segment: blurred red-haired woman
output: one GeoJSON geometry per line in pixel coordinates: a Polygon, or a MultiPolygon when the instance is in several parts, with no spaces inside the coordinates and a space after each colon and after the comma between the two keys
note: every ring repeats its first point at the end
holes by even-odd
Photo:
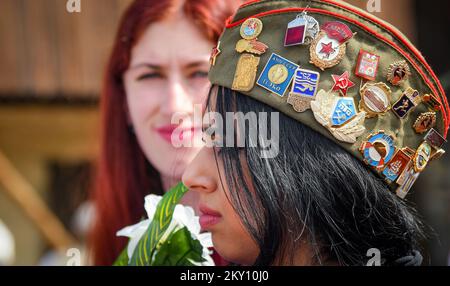
{"type": "MultiPolygon", "coordinates": [[[[171,125],[171,117],[176,111],[190,116],[193,111],[193,105],[204,103],[209,85],[207,78],[209,66],[209,55],[223,28],[226,18],[230,17],[241,1],[237,0],[135,0],[123,15],[106,72],[101,100],[102,124],[101,154],[99,159],[95,192],[93,194],[96,211],[96,220],[90,238],[94,265],[111,265],[126,244],[126,239],[116,237],[116,232],[123,227],[138,222],[144,215],[143,202],[145,195],[151,193],[160,195],[172,185],[180,180],[184,169],[197,152],[199,148],[175,148],[170,141],[172,131],[180,126],[171,125]]],[[[200,127],[183,120],[184,136],[192,136],[192,130],[200,127]]],[[[185,203],[195,205],[195,197],[187,197],[185,203]]]]}

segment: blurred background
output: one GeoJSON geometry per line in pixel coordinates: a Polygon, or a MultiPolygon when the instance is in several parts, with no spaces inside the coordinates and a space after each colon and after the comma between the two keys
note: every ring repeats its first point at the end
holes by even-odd
{"type": "MultiPolygon", "coordinates": [[[[0,0],[0,265],[67,265],[78,255],[77,248],[82,254],[87,230],[92,219],[92,209],[87,200],[87,194],[92,182],[92,174],[99,145],[99,95],[104,67],[111,48],[120,16],[131,0],[81,0],[81,13],[67,13],[65,0],[0,0]],[[76,251],[67,251],[67,247],[74,247],[76,251]]],[[[372,13],[388,21],[409,37],[422,52],[441,80],[447,93],[450,94],[450,30],[450,1],[436,1],[436,5],[430,5],[429,1],[409,0],[381,1],[381,12],[372,13]]],[[[425,265],[449,265],[450,243],[450,157],[448,153],[442,160],[433,163],[421,177],[415,186],[409,199],[417,206],[425,221],[435,232],[424,244],[425,265]]],[[[366,10],[368,0],[353,0],[348,2],[366,10]]]]}

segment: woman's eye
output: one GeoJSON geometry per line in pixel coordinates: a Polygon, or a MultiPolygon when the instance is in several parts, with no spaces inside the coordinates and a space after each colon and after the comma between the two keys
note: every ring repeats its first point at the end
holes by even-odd
{"type": "Polygon", "coordinates": [[[137,79],[137,81],[143,81],[141,80],[151,79],[162,78],[162,75],[158,73],[147,73],[140,75],[137,79]]]}
{"type": "Polygon", "coordinates": [[[208,72],[206,71],[197,71],[193,73],[189,76],[192,78],[207,78],[208,76],[208,72]]]}

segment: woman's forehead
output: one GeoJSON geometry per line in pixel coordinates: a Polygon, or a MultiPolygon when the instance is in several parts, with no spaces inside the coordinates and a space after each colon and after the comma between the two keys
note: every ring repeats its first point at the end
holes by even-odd
{"type": "Polygon", "coordinates": [[[154,23],[149,26],[142,35],[140,39],[134,47],[132,51],[132,60],[131,64],[134,65],[144,62],[149,62],[155,65],[165,66],[175,62],[183,65],[187,65],[198,62],[208,62],[211,51],[213,45],[190,20],[185,17],[180,17],[154,23]]]}

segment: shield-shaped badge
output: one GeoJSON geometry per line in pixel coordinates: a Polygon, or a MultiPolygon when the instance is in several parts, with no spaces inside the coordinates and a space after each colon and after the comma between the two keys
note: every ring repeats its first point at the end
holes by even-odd
{"type": "Polygon", "coordinates": [[[335,127],[339,127],[344,125],[353,119],[357,114],[355,103],[353,98],[347,97],[343,97],[337,99],[334,106],[332,110],[331,121],[332,126],[335,127]]]}

